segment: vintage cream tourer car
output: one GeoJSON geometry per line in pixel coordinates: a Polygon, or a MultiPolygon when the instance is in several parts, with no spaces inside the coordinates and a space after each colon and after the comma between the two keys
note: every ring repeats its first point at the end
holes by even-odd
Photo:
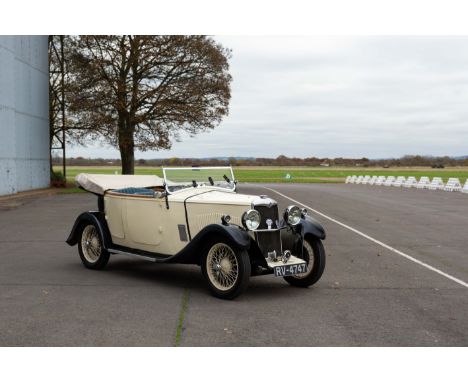
{"type": "Polygon", "coordinates": [[[79,255],[85,267],[92,269],[102,269],[107,263],[111,254],[119,254],[135,256],[155,262],[195,264],[199,265],[211,291],[218,298],[233,299],[247,288],[250,276],[271,274],[282,277],[292,286],[307,287],[319,280],[325,268],[325,252],[321,241],[326,237],[321,225],[298,206],[291,205],[280,215],[276,201],[264,195],[259,196],[242,194],[236,191],[237,183],[230,167],[192,167],[188,168],[163,168],[164,179],[150,175],[114,175],[80,174],[75,178],[80,187],[96,195],[99,209],[82,213],[77,219],[67,240],[68,245],[78,245],[79,255]]]}

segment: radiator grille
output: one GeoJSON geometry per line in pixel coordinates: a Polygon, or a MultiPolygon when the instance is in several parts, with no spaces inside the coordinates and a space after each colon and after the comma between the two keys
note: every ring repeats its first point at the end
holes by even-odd
{"type": "Polygon", "coordinates": [[[275,204],[271,206],[254,206],[255,210],[256,210],[260,213],[261,217],[261,221],[260,225],[258,229],[267,229],[268,227],[267,223],[266,222],[267,219],[271,219],[273,221],[272,228],[278,228],[277,226],[279,217],[278,216],[278,206],[275,204]]]}
{"type": "MultiPolygon", "coordinates": [[[[270,232],[256,232],[256,240],[259,247],[264,257],[268,257],[268,252],[276,251],[277,256],[281,256],[282,254],[281,235],[279,230],[275,230],[270,232]]],[[[266,222],[267,219],[271,219],[273,222],[271,228],[275,229],[278,228],[279,222],[278,208],[277,204],[274,204],[270,206],[254,206],[255,210],[259,212],[261,216],[261,222],[258,229],[268,229],[268,226],[266,222]]]]}

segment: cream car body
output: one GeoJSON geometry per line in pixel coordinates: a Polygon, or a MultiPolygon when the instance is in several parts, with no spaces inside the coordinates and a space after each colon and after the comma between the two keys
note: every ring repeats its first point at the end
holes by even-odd
{"type": "Polygon", "coordinates": [[[104,195],[105,217],[114,243],[124,246],[166,255],[173,255],[183,249],[187,242],[209,224],[219,224],[223,215],[230,215],[232,224],[242,225],[241,220],[242,215],[258,197],[253,195],[245,195],[232,192],[205,187],[193,190],[187,189],[168,196],[169,210],[166,206],[166,200],[162,198],[138,197],[109,192],[104,195]],[[181,240],[180,229],[184,229],[188,240],[181,240]],[[187,212],[188,219],[186,219],[185,208],[187,212]]]}
{"type": "MultiPolygon", "coordinates": [[[[310,218],[301,210],[294,223],[288,215],[289,208],[281,219],[276,201],[265,196],[250,195],[238,193],[233,173],[231,168],[183,168],[179,169],[164,169],[164,179],[156,176],[142,176],[79,174],[76,179],[79,186],[98,196],[98,210],[85,212],[78,217],[67,241],[70,245],[79,244],[80,255],[87,268],[100,268],[102,263],[107,263],[108,254],[123,254],[137,256],[156,262],[167,262],[200,264],[209,282],[216,283],[216,276],[224,271],[237,272],[236,278],[232,276],[234,287],[242,272],[257,275],[273,273],[278,275],[300,279],[311,272],[307,267],[312,257],[318,251],[319,268],[315,282],[322,275],[324,264],[324,251],[319,242],[325,238],[325,232],[318,222],[310,218]],[[210,255],[209,243],[222,254],[210,255]],[[251,217],[257,220],[253,229],[246,220],[251,217]],[[306,249],[305,243],[307,238],[313,244],[306,249]],[[311,252],[309,257],[303,254],[307,251],[311,252]]],[[[218,297],[232,298],[237,292],[228,293],[220,283],[218,297]]],[[[298,206],[291,213],[298,214],[298,206]]]]}

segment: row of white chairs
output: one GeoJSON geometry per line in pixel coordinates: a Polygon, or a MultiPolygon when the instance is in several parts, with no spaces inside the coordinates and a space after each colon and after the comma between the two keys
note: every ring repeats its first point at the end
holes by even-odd
{"type": "Polygon", "coordinates": [[[389,177],[381,176],[360,175],[360,176],[353,175],[347,177],[345,183],[350,184],[361,184],[398,187],[424,189],[435,190],[454,191],[468,194],[468,178],[463,187],[458,178],[450,178],[445,185],[441,177],[434,177],[431,181],[429,177],[422,176],[419,180],[412,176],[407,177],[401,176],[387,176],[389,177]]]}

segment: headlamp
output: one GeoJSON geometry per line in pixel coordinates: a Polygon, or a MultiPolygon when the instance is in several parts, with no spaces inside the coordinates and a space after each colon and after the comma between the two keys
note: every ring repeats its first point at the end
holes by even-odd
{"type": "Polygon", "coordinates": [[[259,227],[261,219],[260,213],[257,211],[252,209],[245,212],[242,217],[242,222],[245,228],[249,230],[255,230],[259,227]]]}

